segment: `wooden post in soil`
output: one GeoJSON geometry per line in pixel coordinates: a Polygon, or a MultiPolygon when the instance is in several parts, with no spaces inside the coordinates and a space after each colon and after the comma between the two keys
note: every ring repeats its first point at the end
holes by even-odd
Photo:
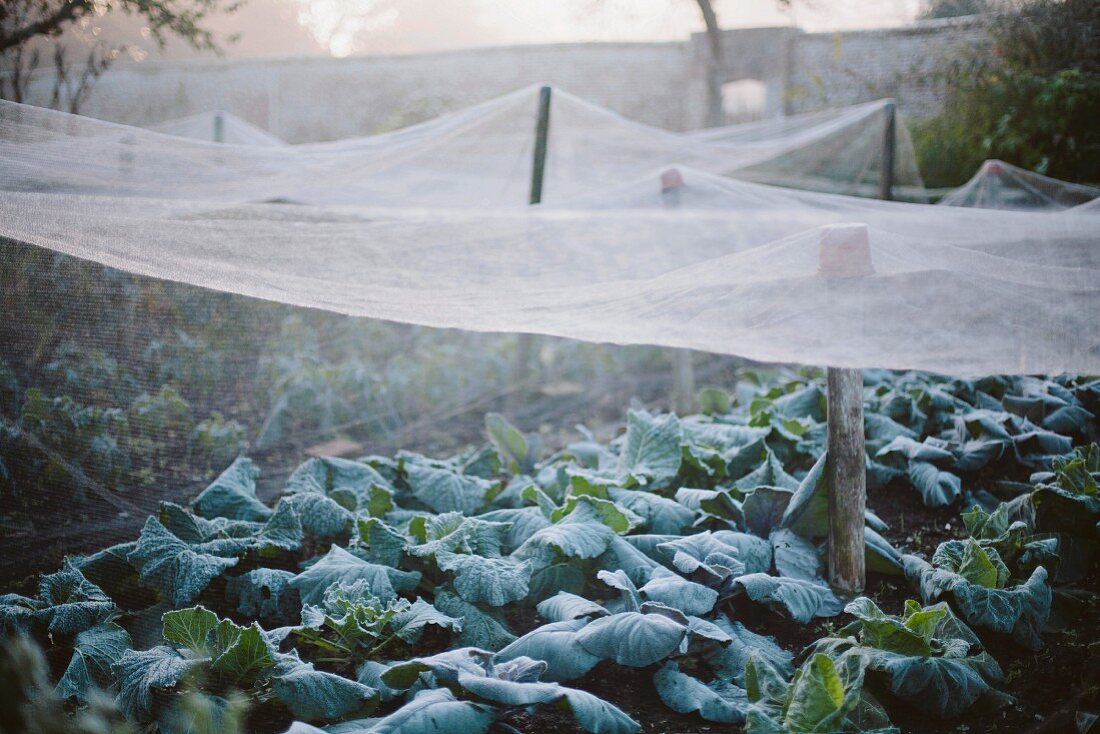
{"type": "MultiPolygon", "coordinates": [[[[675,349],[673,353],[673,387],[671,403],[674,411],[682,415],[690,413],[694,407],[695,383],[693,353],[686,349],[675,349]]],[[[673,209],[678,208],[686,185],[680,171],[676,168],[670,168],[660,174],[662,203],[665,208],[673,209]]]]}
{"type": "MultiPolygon", "coordinates": [[[[866,476],[863,419],[863,375],[861,369],[828,367],[827,372],[828,407],[827,411],[828,453],[827,465],[829,522],[828,555],[828,575],[830,584],[844,592],[861,591],[865,585],[865,538],[866,476]]],[[[873,274],[867,228],[862,224],[840,224],[825,227],[820,244],[818,276],[832,280],[864,277],[873,274]]],[[[848,288],[853,285],[841,283],[840,287],[848,288]]]]}
{"type": "MultiPolygon", "coordinates": [[[[538,111],[536,121],[531,181],[529,192],[529,205],[541,204],[544,181],[549,129],[552,90],[551,86],[542,86],[540,90],[538,111]]],[[[513,373],[513,385],[520,390],[529,376],[533,347],[533,336],[523,333],[518,335],[513,373]]]]}

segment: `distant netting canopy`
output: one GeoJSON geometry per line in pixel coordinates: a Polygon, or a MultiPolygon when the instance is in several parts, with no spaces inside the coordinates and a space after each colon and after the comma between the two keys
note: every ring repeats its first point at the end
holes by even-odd
{"type": "Polygon", "coordinates": [[[1005,210],[1036,211],[1059,211],[1084,205],[1100,198],[1100,188],[1058,180],[997,160],[987,160],[967,183],[944,196],[938,203],[943,205],[1005,210]]]}
{"type": "MultiPolygon", "coordinates": [[[[559,92],[553,96],[542,206],[528,207],[538,93],[531,89],[390,134],[324,144],[272,147],[209,144],[14,104],[0,105],[0,234],[10,240],[3,249],[38,246],[142,275],[335,312],[439,327],[548,334],[590,341],[689,348],[767,361],[855,367],[914,368],[954,374],[1100,372],[1100,219],[1091,211],[1057,213],[1001,212],[889,202],[772,187],[732,178],[772,170],[776,182],[801,159],[810,179],[842,180],[821,173],[835,135],[809,136],[805,119],[789,135],[714,131],[686,135],[656,130],[559,92]]],[[[865,185],[879,175],[871,151],[881,150],[882,124],[846,129],[836,150],[865,152],[850,181],[865,185]]],[[[905,146],[898,146],[899,174],[907,170],[905,146]]]]}
{"type": "Polygon", "coordinates": [[[149,126],[149,129],[162,133],[191,139],[240,145],[269,146],[282,146],[286,143],[265,130],[226,111],[211,111],[165,121],[149,126]]]}

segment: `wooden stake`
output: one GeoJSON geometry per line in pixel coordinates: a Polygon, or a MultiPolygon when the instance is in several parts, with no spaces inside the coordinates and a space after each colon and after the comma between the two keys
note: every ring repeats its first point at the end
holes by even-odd
{"type": "MultiPolygon", "coordinates": [[[[863,375],[861,369],[828,367],[827,372],[828,406],[827,413],[828,444],[827,475],[829,486],[828,504],[829,510],[828,568],[829,582],[841,591],[856,592],[865,588],[865,537],[866,478],[863,411],[863,375]]],[[[867,228],[861,224],[839,224],[825,228],[820,245],[818,275],[830,279],[846,279],[864,277],[873,273],[867,228]]]]}
{"type": "Polygon", "coordinates": [[[225,143],[225,118],[223,112],[220,111],[215,113],[214,120],[213,140],[217,143],[225,143]]]}
{"type": "MultiPolygon", "coordinates": [[[[551,86],[544,86],[540,88],[539,103],[535,132],[535,143],[532,162],[532,173],[529,194],[529,205],[541,204],[544,181],[551,107],[552,90],[551,86]]],[[[529,334],[522,333],[518,335],[513,373],[513,385],[518,386],[529,377],[531,356],[533,352],[533,337],[529,334]]]]}
{"type": "Polygon", "coordinates": [[[892,100],[886,103],[884,110],[884,123],[882,147],[882,165],[880,173],[880,187],[879,198],[888,201],[893,200],[893,192],[895,173],[896,145],[896,103],[892,100]]]}
{"type": "Polygon", "coordinates": [[[859,591],[865,587],[865,541],[866,471],[864,459],[863,404],[863,374],[861,369],[831,368],[827,369],[828,403],[828,448],[827,471],[829,486],[829,551],[828,558],[829,580],[832,585],[844,591],[859,591]]]}
{"type": "MultiPolygon", "coordinates": [[[[693,354],[690,350],[678,349],[673,352],[673,387],[671,404],[674,411],[682,415],[692,412],[695,404],[695,382],[693,354]]],[[[660,176],[662,203],[665,208],[672,209],[678,208],[686,186],[682,174],[676,167],[663,171],[660,176]]]]}

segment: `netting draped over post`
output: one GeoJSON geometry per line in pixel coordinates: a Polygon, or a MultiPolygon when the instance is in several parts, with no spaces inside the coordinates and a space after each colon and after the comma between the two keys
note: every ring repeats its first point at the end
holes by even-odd
{"type": "Polygon", "coordinates": [[[181,118],[174,119],[148,126],[150,130],[170,135],[211,142],[221,142],[236,145],[265,146],[280,146],[287,145],[282,140],[263,129],[244,120],[228,112],[219,111],[200,113],[181,118]]]}
{"type": "MultiPolygon", "coordinates": [[[[877,201],[776,188],[726,177],[814,152],[785,138],[730,143],[655,130],[558,92],[554,99],[542,206],[526,211],[537,94],[528,90],[392,134],[328,144],[268,148],[200,143],[14,104],[0,105],[0,229],[6,253],[29,244],[132,272],[302,306],[431,326],[551,334],[591,341],[687,348],[772,361],[856,367],[916,368],[953,373],[1100,371],[1100,342],[1094,322],[1100,307],[1100,239],[1095,214],[995,212],[877,201]],[[822,227],[845,221],[866,224],[874,273],[857,289],[842,289],[817,277],[822,227]],[[686,183],[675,209],[666,207],[660,175],[676,163],[686,183]]],[[[869,147],[882,151],[882,128],[868,130],[869,147]]],[[[907,155],[899,145],[899,172],[907,155]]]]}
{"type": "Polygon", "coordinates": [[[1059,211],[1083,205],[1100,198],[1100,188],[1057,180],[998,160],[986,160],[973,177],[962,186],[949,192],[938,201],[940,205],[1005,210],[1038,211],[1059,211]]]}

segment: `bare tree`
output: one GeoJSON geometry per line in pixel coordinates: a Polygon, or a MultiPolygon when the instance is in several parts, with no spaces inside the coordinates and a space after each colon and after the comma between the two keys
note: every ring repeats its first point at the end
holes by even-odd
{"type": "Polygon", "coordinates": [[[703,17],[709,50],[706,74],[707,109],[706,124],[710,126],[719,126],[725,122],[722,95],[721,73],[723,52],[721,30],[718,18],[711,0],[696,0],[703,17]]]}
{"type": "Polygon", "coordinates": [[[0,0],[0,98],[21,102],[25,100],[30,81],[46,56],[52,59],[54,71],[51,105],[76,112],[94,83],[128,48],[107,42],[97,35],[96,20],[111,13],[121,13],[140,18],[146,25],[149,36],[162,48],[169,37],[180,37],[197,50],[219,50],[214,35],[203,23],[215,12],[233,12],[241,6],[241,0],[0,0]]]}

